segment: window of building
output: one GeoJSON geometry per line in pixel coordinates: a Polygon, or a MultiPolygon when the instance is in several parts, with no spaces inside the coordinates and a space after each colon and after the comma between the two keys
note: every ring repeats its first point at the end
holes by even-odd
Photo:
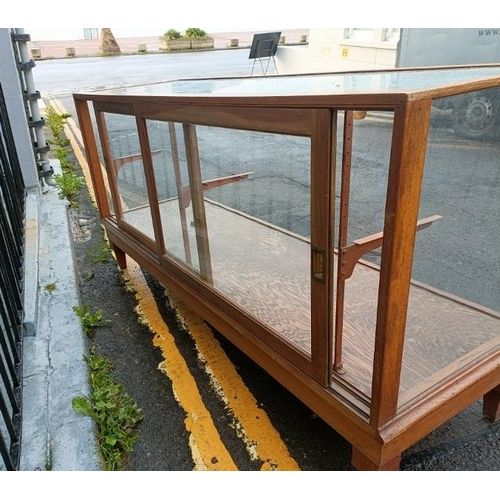
{"type": "Polygon", "coordinates": [[[373,34],[374,28],[349,28],[349,34],[348,38],[352,39],[361,40],[372,40],[373,38],[373,34]]]}

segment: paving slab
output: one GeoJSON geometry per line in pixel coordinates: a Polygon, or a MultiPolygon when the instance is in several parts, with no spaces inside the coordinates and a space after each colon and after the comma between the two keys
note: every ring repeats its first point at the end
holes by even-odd
{"type": "MultiPolygon", "coordinates": [[[[23,342],[23,413],[20,464],[20,470],[28,471],[37,470],[101,470],[98,454],[96,431],[92,419],[76,413],[72,407],[72,398],[89,394],[88,370],[84,357],[87,351],[87,343],[78,318],[72,308],[80,303],[74,269],[74,259],[68,214],[68,202],[59,198],[56,188],[47,187],[42,194],[28,198],[28,208],[31,218],[32,234],[31,238],[38,246],[38,265],[29,264],[38,271],[26,276],[27,283],[37,278],[37,284],[27,286],[36,296],[30,299],[31,304],[36,301],[36,321],[23,342]],[[47,285],[56,286],[52,292],[47,289],[47,285]]],[[[57,174],[58,165],[53,166],[57,174]]]]}

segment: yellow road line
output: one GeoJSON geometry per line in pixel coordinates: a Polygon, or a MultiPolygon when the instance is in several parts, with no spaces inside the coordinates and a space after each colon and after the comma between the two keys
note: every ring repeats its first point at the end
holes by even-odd
{"type": "MultiPolygon", "coordinates": [[[[222,442],[209,412],[203,402],[194,378],[191,374],[184,358],[175,345],[175,340],[161,316],[154,298],[137,263],[131,262],[123,272],[129,279],[129,283],[136,292],[137,312],[143,323],[149,327],[154,335],[153,344],[161,349],[165,360],[160,364],[160,369],[165,372],[172,382],[176,398],[186,413],[185,425],[188,432],[192,435],[204,469],[209,470],[234,471],[238,470],[228,451],[222,442]]],[[[197,461],[195,457],[199,469],[200,460],[197,461]]]]}
{"type": "Polygon", "coordinates": [[[170,295],[169,299],[176,310],[180,319],[195,342],[199,353],[215,386],[214,388],[225,401],[228,409],[234,416],[238,428],[250,454],[254,458],[262,460],[263,464],[260,470],[277,470],[296,471],[300,470],[295,460],[289,455],[287,447],[263,410],[259,408],[257,402],[242,380],[232,363],[213,335],[206,323],[180,300],[170,295]]]}
{"type": "MultiPolygon", "coordinates": [[[[295,471],[300,470],[296,462],[289,454],[286,446],[264,411],[258,407],[257,402],[238,374],[235,368],[203,320],[178,299],[170,295],[166,296],[195,342],[199,356],[204,362],[205,368],[211,379],[214,390],[225,403],[228,411],[233,417],[236,430],[245,443],[251,458],[263,461],[262,470],[280,470],[295,471]]],[[[128,284],[135,290],[138,303],[137,311],[142,321],[150,327],[154,334],[153,344],[161,349],[165,360],[160,367],[172,381],[176,397],[188,415],[185,422],[187,430],[191,433],[191,447],[197,470],[236,470],[236,466],[224,446],[209,414],[201,399],[197,386],[182,356],[176,347],[174,339],[160,315],[155,301],[138,264],[128,258],[130,263],[124,272],[128,277],[128,284]]],[[[95,200],[87,162],[79,146],[82,142],[79,129],[74,121],[69,117],[65,129],[83,171],[93,200],[95,200]]],[[[58,100],[51,103],[60,114],[66,110],[58,100]]]]}

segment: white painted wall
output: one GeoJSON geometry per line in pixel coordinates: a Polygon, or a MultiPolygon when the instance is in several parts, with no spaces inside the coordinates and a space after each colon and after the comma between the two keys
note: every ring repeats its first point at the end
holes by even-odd
{"type": "Polygon", "coordinates": [[[395,66],[397,44],[398,38],[385,40],[385,32],[383,28],[375,28],[371,31],[362,33],[354,36],[349,36],[349,28],[311,28],[309,34],[309,43],[307,47],[293,46],[279,46],[276,56],[276,62],[279,74],[297,74],[379,69],[391,68],[395,66]]]}

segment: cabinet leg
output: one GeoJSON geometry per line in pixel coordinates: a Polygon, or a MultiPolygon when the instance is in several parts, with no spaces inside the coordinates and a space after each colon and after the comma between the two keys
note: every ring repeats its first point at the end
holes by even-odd
{"type": "Polygon", "coordinates": [[[120,269],[126,269],[127,265],[126,260],[126,253],[114,244],[112,242],[111,246],[114,253],[120,269]]]}
{"type": "Polygon", "coordinates": [[[391,459],[383,464],[377,464],[373,462],[368,458],[358,449],[353,447],[352,454],[352,464],[354,468],[360,471],[395,471],[399,470],[400,463],[401,459],[401,454],[391,459]]]}
{"type": "Polygon", "coordinates": [[[493,389],[489,392],[484,395],[483,400],[483,415],[491,421],[495,422],[500,419],[500,384],[493,389]]]}

